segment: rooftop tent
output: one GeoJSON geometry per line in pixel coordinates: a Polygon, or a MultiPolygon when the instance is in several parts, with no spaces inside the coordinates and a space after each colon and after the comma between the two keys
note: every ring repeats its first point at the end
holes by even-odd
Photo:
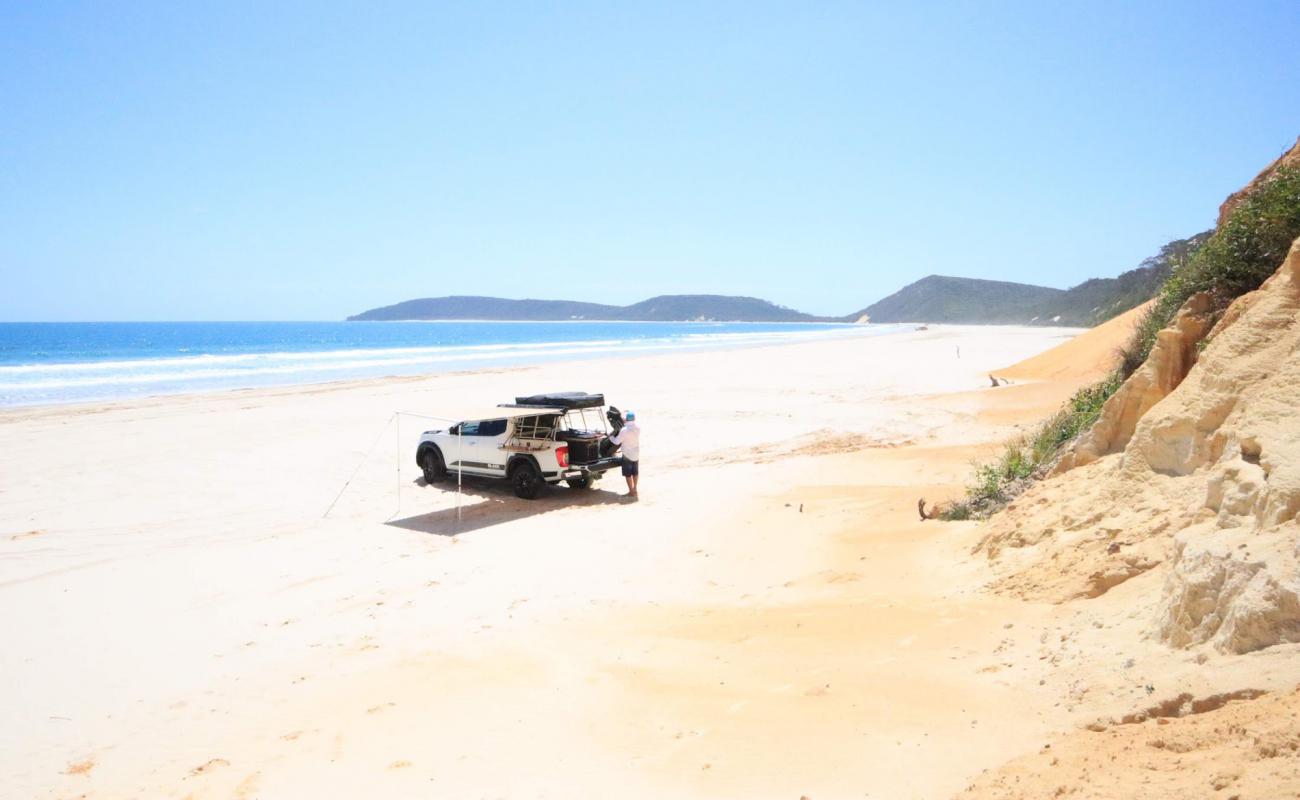
{"type": "Polygon", "coordinates": [[[603,394],[591,394],[584,392],[558,392],[553,393],[522,397],[516,397],[515,402],[516,406],[539,407],[566,409],[600,408],[604,406],[604,399],[603,394]]]}

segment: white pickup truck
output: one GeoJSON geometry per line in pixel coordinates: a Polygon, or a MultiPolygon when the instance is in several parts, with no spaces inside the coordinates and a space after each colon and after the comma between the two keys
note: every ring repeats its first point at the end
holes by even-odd
{"type": "Polygon", "coordinates": [[[567,392],[516,398],[516,403],[496,407],[472,419],[463,420],[445,430],[424,431],[418,443],[416,458],[427,482],[434,483],[456,473],[509,479],[517,496],[534,500],[545,484],[558,484],[562,479],[575,489],[587,489],[606,471],[620,465],[622,459],[614,454],[618,448],[609,441],[610,429],[619,430],[623,420],[616,406],[604,411],[604,395],[579,392],[567,392]]]}

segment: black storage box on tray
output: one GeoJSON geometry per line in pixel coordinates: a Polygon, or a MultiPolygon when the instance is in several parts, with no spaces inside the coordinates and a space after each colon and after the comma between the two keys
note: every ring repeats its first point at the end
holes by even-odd
{"type": "Polygon", "coordinates": [[[605,436],[599,432],[568,430],[562,430],[557,435],[558,439],[568,444],[570,464],[577,465],[587,464],[596,461],[600,456],[600,448],[605,436]]]}

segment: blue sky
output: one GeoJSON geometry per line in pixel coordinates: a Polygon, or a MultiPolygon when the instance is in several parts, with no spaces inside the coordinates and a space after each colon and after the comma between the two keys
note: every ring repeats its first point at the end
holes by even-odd
{"type": "Polygon", "coordinates": [[[661,293],[745,293],[822,315],[849,313],[931,272],[1062,286],[1131,268],[1167,241],[1211,226],[1218,204],[1300,135],[1300,7],[1293,3],[705,3],[119,4],[50,2],[0,6],[0,320],[328,319],[413,297],[471,293],[628,303],[661,293]]]}

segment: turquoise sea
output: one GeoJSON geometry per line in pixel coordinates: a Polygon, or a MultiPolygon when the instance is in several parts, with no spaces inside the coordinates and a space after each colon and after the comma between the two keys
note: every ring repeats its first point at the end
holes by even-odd
{"type": "Polygon", "coordinates": [[[594,358],[689,349],[764,345],[812,339],[879,335],[898,330],[895,326],[785,323],[528,322],[242,322],[0,323],[0,406],[92,401],[199,391],[310,383],[354,378],[420,374],[534,363],[557,359],[594,358]]]}

